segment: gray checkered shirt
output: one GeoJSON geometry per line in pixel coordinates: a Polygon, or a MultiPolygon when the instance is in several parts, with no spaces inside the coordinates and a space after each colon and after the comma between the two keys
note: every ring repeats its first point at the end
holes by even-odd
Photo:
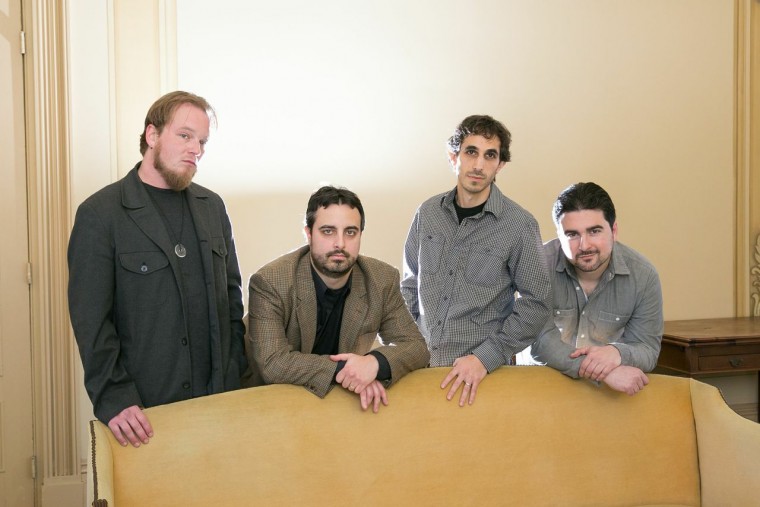
{"type": "Polygon", "coordinates": [[[417,210],[406,241],[404,255],[404,275],[401,285],[402,294],[426,341],[431,354],[430,366],[450,366],[456,358],[471,354],[476,355],[489,372],[504,364],[510,364],[512,355],[524,349],[533,342],[549,317],[552,298],[549,275],[544,256],[538,224],[532,215],[501,193],[494,184],[482,213],[464,219],[459,225],[454,204],[456,189],[427,199],[417,210]]]}

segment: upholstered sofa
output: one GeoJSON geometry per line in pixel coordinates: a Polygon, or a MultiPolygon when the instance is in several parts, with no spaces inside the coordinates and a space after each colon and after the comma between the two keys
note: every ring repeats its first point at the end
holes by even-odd
{"type": "Polygon", "coordinates": [[[448,506],[517,505],[521,506],[634,505],[743,506],[760,505],[760,426],[733,413],[715,388],[691,379],[651,375],[649,386],[633,398],[583,380],[574,380],[546,367],[504,367],[490,374],[480,386],[475,404],[462,408],[446,399],[440,383],[448,369],[426,369],[411,373],[388,391],[390,403],[377,414],[361,411],[357,396],[336,388],[322,400],[301,387],[282,385],[259,387],[147,409],[156,436],[141,448],[120,447],[106,426],[97,421],[91,422],[91,457],[88,474],[89,503],[98,506],[214,506],[218,505],[309,506],[448,506]]]}

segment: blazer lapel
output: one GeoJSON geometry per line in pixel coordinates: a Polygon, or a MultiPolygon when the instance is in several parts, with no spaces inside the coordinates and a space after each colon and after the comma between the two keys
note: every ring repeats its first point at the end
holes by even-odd
{"type": "Polygon", "coordinates": [[[317,311],[316,293],[311,273],[310,252],[307,247],[304,255],[300,258],[297,269],[296,278],[297,288],[296,286],[297,305],[295,309],[299,327],[301,334],[300,340],[301,346],[301,352],[310,354],[314,346],[316,335],[317,311]]]}
{"type": "Polygon", "coordinates": [[[186,191],[189,209],[194,223],[196,232],[204,257],[209,246],[210,234],[210,213],[207,196],[201,187],[191,184],[186,191]]]}
{"type": "Polygon", "coordinates": [[[127,213],[141,231],[157,245],[165,254],[169,260],[170,264],[176,275],[178,270],[174,248],[165,225],[154,205],[151,201],[137,174],[138,165],[131,172],[122,188],[122,205],[126,208],[127,213]]]}
{"type": "Polygon", "coordinates": [[[351,352],[356,349],[355,345],[368,311],[368,306],[364,274],[357,261],[353,268],[351,278],[351,288],[348,296],[346,299],[343,313],[339,343],[339,353],[351,352]]]}

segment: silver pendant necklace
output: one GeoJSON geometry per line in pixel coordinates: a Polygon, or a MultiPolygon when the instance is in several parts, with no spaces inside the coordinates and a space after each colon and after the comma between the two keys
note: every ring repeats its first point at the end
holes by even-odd
{"type": "MultiPolygon", "coordinates": [[[[184,231],[185,203],[186,198],[184,191],[180,191],[180,229],[179,238],[175,241],[174,252],[178,258],[184,258],[187,254],[187,249],[182,243],[182,238],[184,231]]],[[[156,200],[150,191],[148,191],[148,195],[162,219],[171,240],[174,242],[174,231],[167,217],[162,209],[158,204],[156,200]]],[[[168,202],[164,201],[167,206],[168,202]]]]}
{"type": "Polygon", "coordinates": [[[184,258],[187,254],[186,247],[182,243],[182,237],[184,229],[184,207],[185,197],[184,192],[180,192],[180,208],[181,224],[179,237],[177,242],[174,248],[174,251],[178,258],[184,258]]]}

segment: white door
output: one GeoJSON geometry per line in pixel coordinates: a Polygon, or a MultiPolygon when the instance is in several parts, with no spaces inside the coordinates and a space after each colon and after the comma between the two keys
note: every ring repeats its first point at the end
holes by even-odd
{"type": "Polygon", "coordinates": [[[32,477],[33,437],[32,416],[32,384],[30,306],[30,290],[27,277],[28,253],[27,190],[26,180],[23,69],[20,35],[21,29],[21,0],[0,1],[0,231],[0,340],[0,507],[32,507],[34,503],[34,481],[32,477]]]}

